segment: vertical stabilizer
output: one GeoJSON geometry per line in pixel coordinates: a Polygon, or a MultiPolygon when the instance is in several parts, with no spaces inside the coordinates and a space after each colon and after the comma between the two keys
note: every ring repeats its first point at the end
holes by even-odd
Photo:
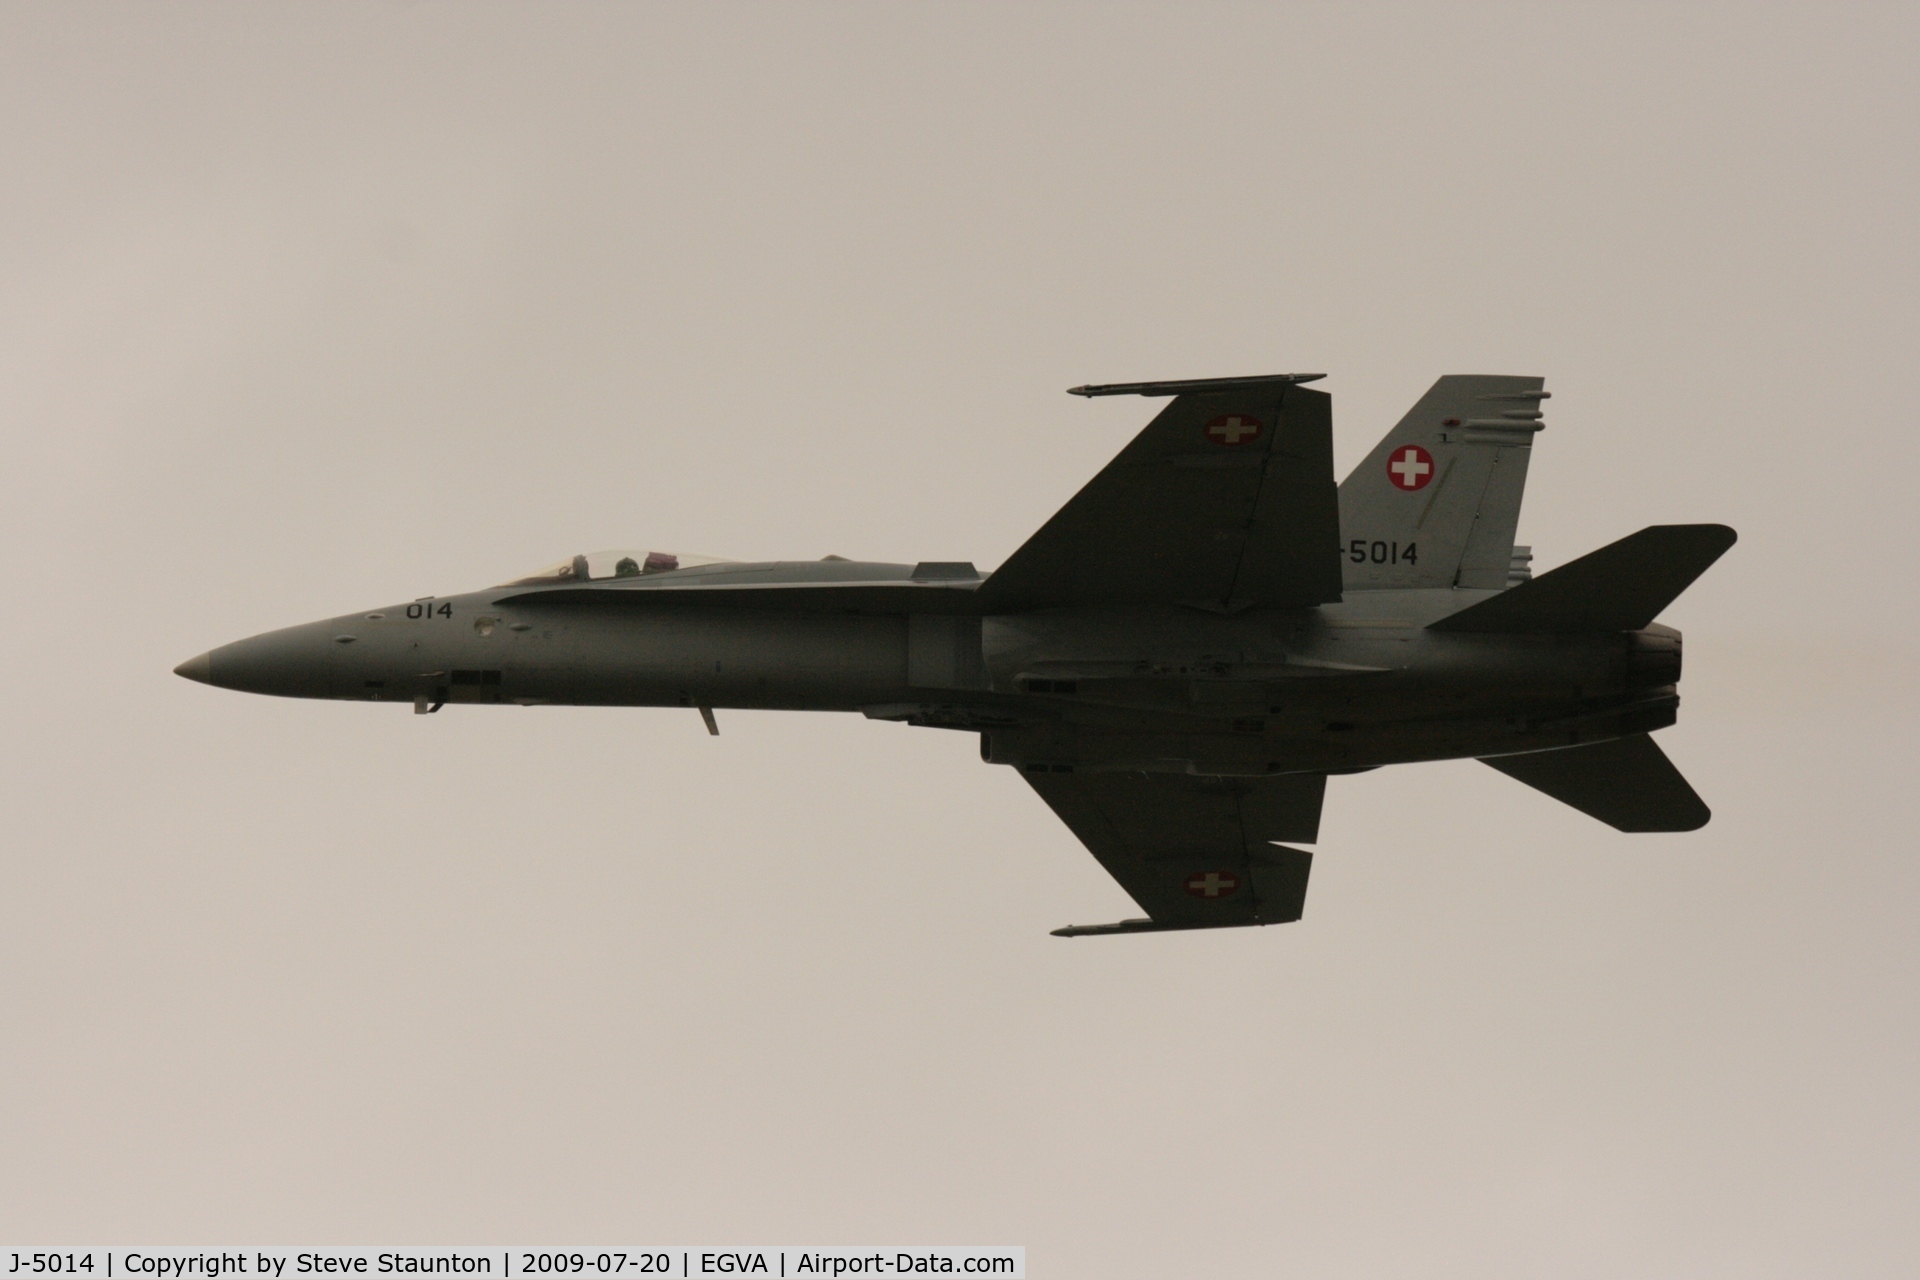
{"type": "Polygon", "coordinates": [[[1339,490],[1343,579],[1345,590],[1467,587],[1496,590],[1506,588],[1533,436],[1542,428],[1543,378],[1494,375],[1443,376],[1343,482],[1339,490]]]}

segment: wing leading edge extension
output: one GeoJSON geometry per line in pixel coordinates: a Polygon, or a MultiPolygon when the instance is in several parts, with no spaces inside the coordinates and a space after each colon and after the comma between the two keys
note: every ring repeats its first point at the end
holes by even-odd
{"type": "Polygon", "coordinates": [[[1229,612],[1252,606],[1303,607],[1340,599],[1339,508],[1332,472],[1330,396],[1297,385],[1312,374],[1076,389],[1078,394],[1179,394],[1147,427],[993,575],[979,593],[986,612],[1073,605],[1190,605],[1229,612]]]}
{"type": "Polygon", "coordinates": [[[1312,859],[1310,852],[1277,844],[1281,840],[1315,841],[1327,775],[1315,773],[1241,779],[1154,774],[1025,772],[1022,776],[1151,918],[1055,930],[1057,937],[1285,923],[1301,919],[1312,859]]]}

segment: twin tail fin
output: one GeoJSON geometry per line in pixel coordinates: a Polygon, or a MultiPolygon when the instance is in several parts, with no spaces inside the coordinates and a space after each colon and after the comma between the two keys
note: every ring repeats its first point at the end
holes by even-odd
{"type": "Polygon", "coordinates": [[[1440,378],[1338,488],[1343,589],[1506,588],[1533,437],[1543,428],[1541,404],[1548,396],[1542,378],[1494,375],[1451,375],[1440,378]]]}

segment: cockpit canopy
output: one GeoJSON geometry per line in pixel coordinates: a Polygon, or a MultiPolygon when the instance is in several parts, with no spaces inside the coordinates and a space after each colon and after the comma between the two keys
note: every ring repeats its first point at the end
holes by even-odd
{"type": "Polygon", "coordinates": [[[539,586],[647,576],[707,565],[735,563],[718,557],[632,549],[612,549],[577,555],[531,574],[499,584],[503,586],[539,586]]]}

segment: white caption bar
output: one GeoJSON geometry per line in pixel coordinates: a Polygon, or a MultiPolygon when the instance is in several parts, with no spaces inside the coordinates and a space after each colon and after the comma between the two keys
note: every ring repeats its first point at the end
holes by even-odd
{"type": "Polygon", "coordinates": [[[0,1280],[59,1277],[63,1280],[220,1280],[241,1276],[280,1280],[321,1277],[339,1280],[360,1276],[466,1276],[491,1278],[633,1277],[692,1277],[719,1276],[828,1278],[886,1276],[986,1276],[1025,1280],[1025,1247],[755,1247],[623,1246],[587,1249],[523,1248],[245,1248],[0,1248],[0,1280]]]}

